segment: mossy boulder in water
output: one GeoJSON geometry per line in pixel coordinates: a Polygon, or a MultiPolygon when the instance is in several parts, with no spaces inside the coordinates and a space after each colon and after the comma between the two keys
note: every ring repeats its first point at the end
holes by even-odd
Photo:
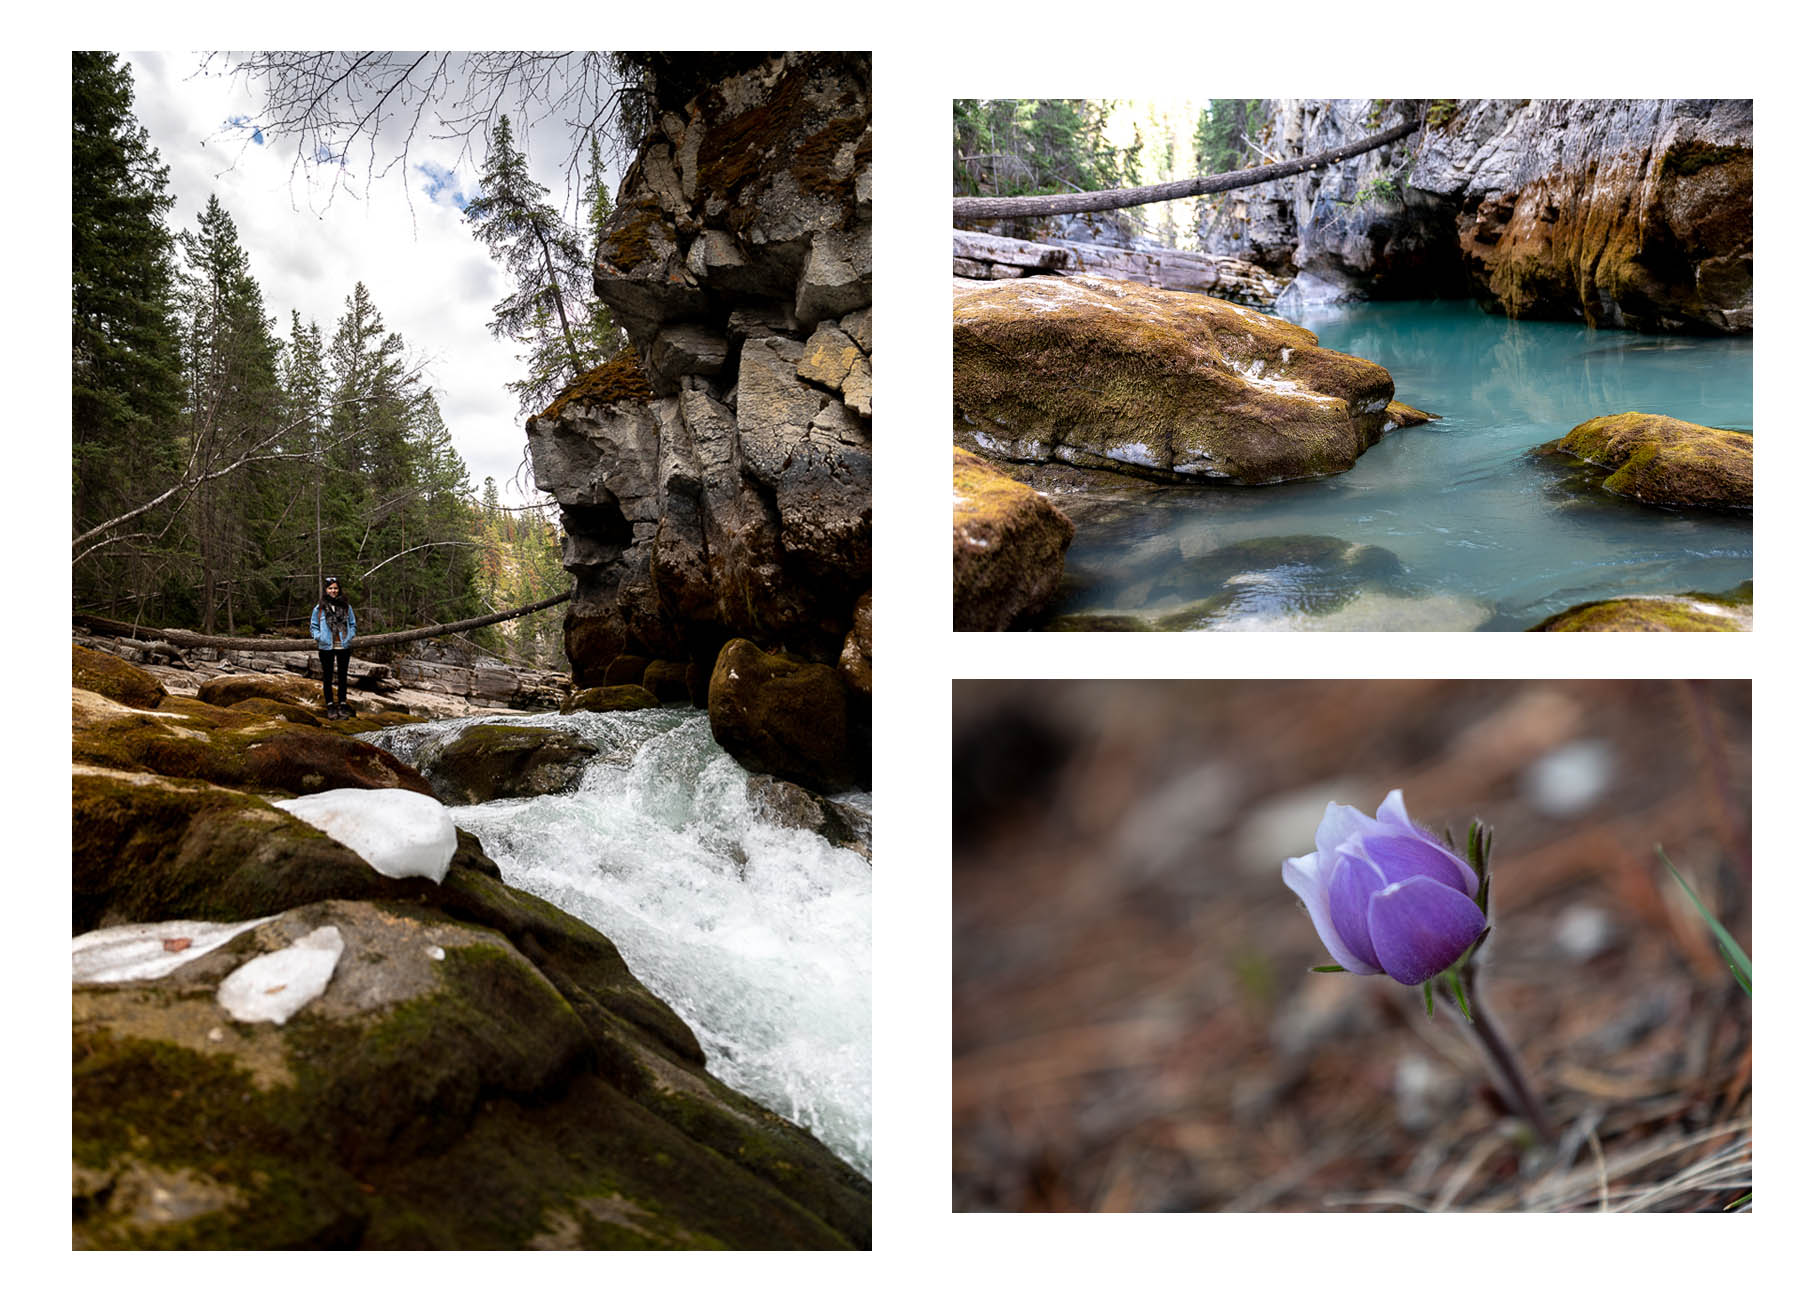
{"type": "Polygon", "coordinates": [[[1003,631],[1046,610],[1055,595],[1074,530],[1067,517],[1039,492],[1003,474],[976,455],[955,448],[953,482],[954,629],[960,631],[1003,631]]]}
{"type": "Polygon", "coordinates": [[[1146,548],[1136,560],[1115,566],[1100,585],[1091,582],[1081,597],[1090,608],[1062,613],[1047,624],[1047,631],[1189,631],[1231,626],[1303,627],[1341,613],[1367,595],[1404,593],[1408,586],[1403,563],[1387,548],[1321,535],[1287,535],[1238,541],[1190,555],[1172,540],[1165,546],[1146,548]],[[1114,604],[1113,611],[1093,607],[1114,604]]]}
{"type": "Polygon", "coordinates": [[[709,720],[714,739],[748,770],[782,777],[816,791],[829,793],[854,787],[867,782],[867,749],[853,744],[849,688],[841,672],[833,665],[806,662],[785,654],[765,652],[745,638],[728,642],[717,655],[708,691],[709,720]]]}
{"type": "Polygon", "coordinates": [[[1171,482],[1223,481],[1262,484],[1341,473],[1391,426],[1387,413],[1395,389],[1389,372],[1371,361],[1321,348],[1314,334],[1286,321],[1219,300],[1089,276],[1038,277],[961,289],[954,299],[954,396],[958,428],[971,430],[985,449],[1014,460],[1057,460],[1171,482]]]}
{"type": "Polygon", "coordinates": [[[560,709],[560,713],[626,711],[659,706],[659,701],[655,695],[640,685],[619,685],[613,686],[591,687],[573,692],[560,709]]]}
{"type": "Polygon", "coordinates": [[[1694,593],[1672,596],[1633,596],[1583,603],[1544,620],[1528,630],[1551,632],[1589,632],[1748,631],[1753,629],[1752,585],[1746,583],[1724,595],[1694,593]]]}
{"type": "Polygon", "coordinates": [[[420,765],[436,796],[447,804],[472,804],[494,799],[562,793],[578,783],[587,759],[599,752],[597,746],[582,737],[556,729],[483,723],[469,728],[420,765]]]}
{"type": "Polygon", "coordinates": [[[1533,448],[1535,456],[1565,455],[1612,472],[1599,484],[1605,491],[1661,507],[1695,507],[1750,511],[1753,500],[1753,437],[1750,432],[1711,428],[1660,415],[1629,412],[1590,419],[1559,439],[1533,448]]]}

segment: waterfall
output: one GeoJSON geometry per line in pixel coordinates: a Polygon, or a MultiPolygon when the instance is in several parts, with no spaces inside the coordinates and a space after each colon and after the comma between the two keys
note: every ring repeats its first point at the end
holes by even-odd
{"type": "MultiPolygon", "coordinates": [[[[468,726],[494,721],[569,730],[600,746],[576,789],[567,794],[502,800],[451,810],[455,823],[477,835],[507,881],[594,925],[617,945],[633,973],[690,1024],[706,1053],[709,1070],[724,1082],[804,1127],[865,1174],[871,1170],[871,875],[869,862],[811,832],[777,825],[752,806],[746,771],[713,741],[707,715],[688,706],[615,713],[460,719],[391,729],[368,738],[414,764],[468,726]]],[[[868,811],[868,794],[846,799],[868,811]]]]}

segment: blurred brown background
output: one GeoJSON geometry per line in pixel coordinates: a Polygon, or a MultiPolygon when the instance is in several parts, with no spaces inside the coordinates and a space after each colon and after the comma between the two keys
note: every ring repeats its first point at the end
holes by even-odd
{"type": "Polygon", "coordinates": [[[956,682],[954,692],[954,1208],[958,1210],[1721,1209],[1749,1187],[1750,1009],[1701,919],[1654,854],[1657,843],[1750,955],[1750,690],[1748,682],[1570,681],[1068,682],[956,682]],[[1555,1151],[1529,1147],[1502,1104],[1453,1004],[1426,1021],[1419,993],[1382,978],[1307,973],[1330,958],[1279,871],[1283,858],[1308,852],[1327,799],[1370,812],[1397,786],[1418,823],[1462,837],[1472,816],[1494,825],[1493,937],[1483,951],[1483,997],[1513,1041],[1563,1136],[1555,1151]]]}

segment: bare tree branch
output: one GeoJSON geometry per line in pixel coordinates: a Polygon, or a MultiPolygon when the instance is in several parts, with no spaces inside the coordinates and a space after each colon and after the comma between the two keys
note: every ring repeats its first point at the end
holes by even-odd
{"type": "Polygon", "coordinates": [[[513,114],[527,140],[532,123],[551,121],[571,132],[563,169],[573,204],[578,200],[587,137],[597,137],[615,164],[636,144],[620,132],[624,97],[633,88],[620,83],[607,53],[592,51],[395,52],[391,51],[217,51],[207,54],[201,70],[240,79],[261,89],[262,104],[256,122],[242,127],[293,143],[296,158],[289,174],[312,183],[322,171],[327,174],[325,208],[342,188],[351,194],[352,166],[360,170],[363,192],[398,167],[405,175],[418,138],[456,143],[452,169],[476,166],[475,144],[485,145],[502,112],[513,114]]]}
{"type": "Polygon", "coordinates": [[[439,541],[425,543],[408,548],[386,558],[361,575],[361,580],[365,580],[372,574],[392,561],[417,551],[443,546],[459,546],[474,549],[481,549],[485,544],[459,541],[439,541]]]}

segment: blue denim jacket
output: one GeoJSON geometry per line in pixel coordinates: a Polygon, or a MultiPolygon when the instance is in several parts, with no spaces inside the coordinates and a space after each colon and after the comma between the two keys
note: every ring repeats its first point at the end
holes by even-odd
{"type": "MultiPolygon", "coordinates": [[[[331,631],[326,621],[322,607],[316,604],[311,617],[311,634],[321,650],[333,649],[331,631]]],[[[349,608],[346,636],[343,644],[336,649],[347,649],[356,635],[356,622],[353,608],[349,608]]]]}

